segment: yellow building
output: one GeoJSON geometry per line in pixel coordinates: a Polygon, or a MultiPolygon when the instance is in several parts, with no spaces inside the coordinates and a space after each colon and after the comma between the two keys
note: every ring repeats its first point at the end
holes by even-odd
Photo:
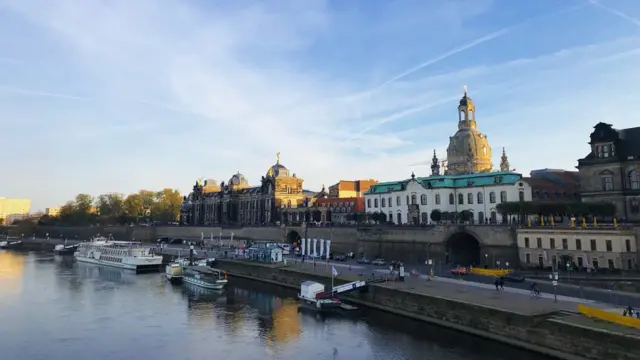
{"type": "Polygon", "coordinates": [[[625,229],[553,229],[523,228],[517,230],[517,240],[521,264],[525,267],[536,267],[540,268],[565,266],[568,262],[575,268],[602,268],[631,270],[635,268],[637,263],[637,245],[634,231],[625,229]]]}
{"type": "Polygon", "coordinates": [[[17,199],[2,197],[0,197],[0,219],[4,219],[3,220],[5,224],[10,224],[17,220],[21,220],[25,218],[29,215],[31,203],[31,199],[17,199]]]}
{"type": "Polygon", "coordinates": [[[335,184],[329,187],[329,197],[348,198],[357,198],[362,197],[364,192],[368,191],[371,186],[378,183],[378,181],[373,179],[366,180],[358,180],[352,181],[346,180],[342,180],[335,184]]]}
{"type": "Polygon", "coordinates": [[[59,215],[61,207],[54,207],[50,208],[46,208],[45,211],[45,215],[52,217],[55,217],[59,215]]]}

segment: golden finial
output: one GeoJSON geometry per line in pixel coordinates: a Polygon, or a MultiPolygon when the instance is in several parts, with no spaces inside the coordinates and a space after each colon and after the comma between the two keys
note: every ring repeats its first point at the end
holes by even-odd
{"type": "Polygon", "coordinates": [[[277,152],[276,156],[277,162],[278,165],[280,162],[280,152],[277,152]]]}

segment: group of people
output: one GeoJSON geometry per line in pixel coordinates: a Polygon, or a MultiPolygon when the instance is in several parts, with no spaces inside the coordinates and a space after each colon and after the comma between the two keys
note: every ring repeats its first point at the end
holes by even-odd
{"type": "Polygon", "coordinates": [[[635,310],[630,304],[628,307],[629,308],[624,309],[623,314],[623,316],[636,317],[634,318],[640,319],[640,311],[635,310]]]}

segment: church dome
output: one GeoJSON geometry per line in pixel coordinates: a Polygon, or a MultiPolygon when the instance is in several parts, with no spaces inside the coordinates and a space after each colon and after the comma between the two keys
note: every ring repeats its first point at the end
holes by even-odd
{"type": "Polygon", "coordinates": [[[232,176],[229,180],[227,184],[230,185],[237,186],[248,185],[248,181],[246,180],[245,176],[238,172],[232,176]]]}
{"type": "Polygon", "coordinates": [[[450,139],[449,145],[447,149],[447,174],[453,175],[492,171],[492,151],[486,135],[482,133],[476,128],[475,107],[471,99],[467,94],[467,90],[465,85],[465,93],[459,103],[458,110],[459,119],[458,124],[458,130],[450,139]]]}

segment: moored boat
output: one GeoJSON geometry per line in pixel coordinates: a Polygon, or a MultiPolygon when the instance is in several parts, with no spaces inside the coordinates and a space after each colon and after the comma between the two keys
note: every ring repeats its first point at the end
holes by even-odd
{"type": "Polygon", "coordinates": [[[137,272],[150,271],[159,271],[162,265],[163,257],[153,254],[149,248],[144,247],[138,242],[133,242],[115,241],[99,239],[95,239],[87,243],[80,243],[74,255],[77,261],[126,269],[133,270],[137,272]]]}
{"type": "Polygon", "coordinates": [[[197,286],[202,288],[216,290],[220,290],[224,288],[228,282],[226,272],[205,266],[185,266],[183,269],[183,282],[189,284],[197,286]]]}
{"type": "Polygon", "coordinates": [[[54,254],[59,255],[72,255],[77,251],[78,245],[78,244],[71,245],[59,244],[55,246],[54,250],[54,254]]]}
{"type": "Polygon", "coordinates": [[[22,246],[22,241],[20,240],[15,240],[7,239],[9,240],[1,241],[0,244],[0,249],[5,249],[18,248],[22,246]]]}
{"type": "Polygon", "coordinates": [[[342,304],[341,300],[333,296],[329,292],[329,297],[325,290],[325,288],[323,284],[311,281],[306,281],[301,284],[301,289],[298,295],[301,307],[320,312],[331,312],[340,309],[342,304]]]}
{"type": "Polygon", "coordinates": [[[176,263],[170,263],[165,266],[165,275],[166,277],[171,283],[178,284],[183,282],[183,273],[184,273],[182,264],[176,263]]]}

